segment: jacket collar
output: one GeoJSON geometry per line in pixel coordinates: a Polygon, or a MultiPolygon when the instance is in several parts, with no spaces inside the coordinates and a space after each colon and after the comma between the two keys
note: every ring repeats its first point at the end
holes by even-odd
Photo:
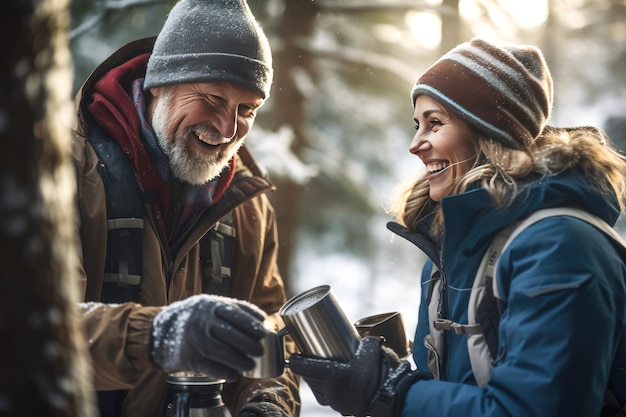
{"type": "Polygon", "coordinates": [[[620,213],[619,206],[614,195],[604,192],[596,187],[578,169],[571,169],[556,175],[547,176],[521,185],[521,192],[516,200],[509,206],[503,209],[496,208],[487,190],[480,188],[458,195],[446,197],[441,201],[445,221],[444,250],[449,251],[453,248],[463,247],[470,252],[482,248],[485,243],[490,241],[497,232],[511,223],[540,209],[561,206],[579,207],[601,218],[611,225],[615,224],[620,213]]]}
{"type": "MultiPolygon", "coordinates": [[[[475,188],[458,195],[445,197],[441,202],[445,223],[443,243],[445,253],[454,253],[462,250],[466,253],[481,253],[497,232],[511,223],[539,209],[560,206],[573,206],[582,208],[601,218],[611,225],[615,224],[620,214],[619,204],[613,194],[602,191],[595,186],[578,170],[572,169],[556,175],[548,176],[521,185],[522,191],[519,198],[509,206],[503,209],[497,209],[488,192],[482,188],[475,188]]],[[[440,262],[439,251],[434,240],[425,233],[423,226],[414,232],[392,222],[387,225],[388,229],[418,246],[436,265],[440,262]]],[[[418,222],[422,225],[429,224],[430,218],[423,218],[418,222]]]]}

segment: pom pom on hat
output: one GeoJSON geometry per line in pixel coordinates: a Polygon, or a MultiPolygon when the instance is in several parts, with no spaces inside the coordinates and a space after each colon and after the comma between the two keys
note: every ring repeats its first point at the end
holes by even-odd
{"type": "Polygon", "coordinates": [[[156,40],[152,55],[149,60],[144,85],[145,89],[172,84],[202,82],[228,82],[260,92],[264,98],[268,98],[273,76],[271,51],[268,40],[245,0],[181,0],[171,10],[165,23],[156,40]]]}
{"type": "Polygon", "coordinates": [[[420,76],[412,91],[412,101],[414,106],[417,96],[424,94],[432,97],[449,107],[476,128],[509,147],[519,149],[528,148],[544,128],[550,116],[553,102],[553,92],[552,79],[541,51],[534,46],[511,44],[496,44],[480,38],[475,38],[470,41],[459,45],[444,55],[420,76]]]}

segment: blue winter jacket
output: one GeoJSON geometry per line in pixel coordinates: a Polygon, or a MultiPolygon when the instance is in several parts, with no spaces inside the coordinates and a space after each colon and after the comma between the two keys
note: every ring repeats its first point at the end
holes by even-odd
{"type": "MultiPolygon", "coordinates": [[[[607,384],[611,386],[621,404],[626,403],[626,267],[611,239],[589,224],[575,218],[560,216],[542,220],[523,231],[501,255],[497,272],[499,290],[507,304],[499,323],[499,353],[488,384],[483,388],[476,386],[469,360],[466,336],[448,332],[445,380],[428,380],[415,383],[407,394],[402,417],[490,416],[599,417],[607,384]]],[[[557,206],[578,206],[614,225],[620,213],[614,196],[601,192],[575,171],[568,171],[561,174],[544,178],[527,186],[527,197],[504,210],[497,210],[485,189],[475,189],[443,199],[441,203],[445,220],[445,232],[439,248],[423,233],[409,231],[396,224],[389,224],[390,229],[416,244],[430,257],[421,274],[421,301],[413,355],[416,364],[421,370],[428,371],[423,338],[429,332],[427,306],[428,282],[433,262],[439,266],[447,281],[448,318],[459,323],[467,323],[467,308],[470,291],[480,261],[495,234],[513,221],[538,209],[557,206]]]]}

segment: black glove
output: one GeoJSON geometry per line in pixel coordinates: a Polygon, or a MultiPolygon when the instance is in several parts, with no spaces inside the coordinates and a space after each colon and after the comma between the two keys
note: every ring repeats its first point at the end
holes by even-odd
{"type": "Polygon", "coordinates": [[[427,379],[426,375],[419,371],[411,371],[409,362],[399,360],[396,354],[382,345],[382,340],[377,337],[369,336],[361,339],[360,343],[355,355],[350,362],[346,363],[323,359],[307,357],[297,354],[290,356],[289,368],[305,380],[321,405],[327,405],[345,416],[363,417],[369,415],[376,417],[391,417],[399,415],[404,401],[404,397],[410,386],[419,379],[427,379]]]}
{"type": "Polygon", "coordinates": [[[280,407],[270,402],[253,402],[245,405],[241,410],[238,415],[238,417],[288,417],[285,411],[280,407]]]}
{"type": "Polygon", "coordinates": [[[234,299],[212,295],[203,294],[193,296],[165,307],[154,319],[152,330],[152,359],[164,372],[190,371],[202,373],[214,378],[234,381],[245,371],[252,369],[256,365],[250,356],[262,356],[263,348],[260,340],[266,335],[262,322],[266,315],[251,303],[234,299]]]}
{"type": "Polygon", "coordinates": [[[300,407],[299,403],[292,395],[288,387],[277,381],[271,386],[264,386],[258,383],[247,396],[246,401],[237,415],[237,417],[291,417],[299,415],[300,407]]]}

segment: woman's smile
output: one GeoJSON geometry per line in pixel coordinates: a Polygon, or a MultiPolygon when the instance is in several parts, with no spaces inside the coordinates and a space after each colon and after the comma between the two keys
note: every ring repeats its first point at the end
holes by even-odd
{"type": "Polygon", "coordinates": [[[449,162],[445,161],[441,161],[443,162],[432,162],[427,164],[426,167],[427,171],[432,175],[437,174],[448,168],[450,166],[449,162]]]}

